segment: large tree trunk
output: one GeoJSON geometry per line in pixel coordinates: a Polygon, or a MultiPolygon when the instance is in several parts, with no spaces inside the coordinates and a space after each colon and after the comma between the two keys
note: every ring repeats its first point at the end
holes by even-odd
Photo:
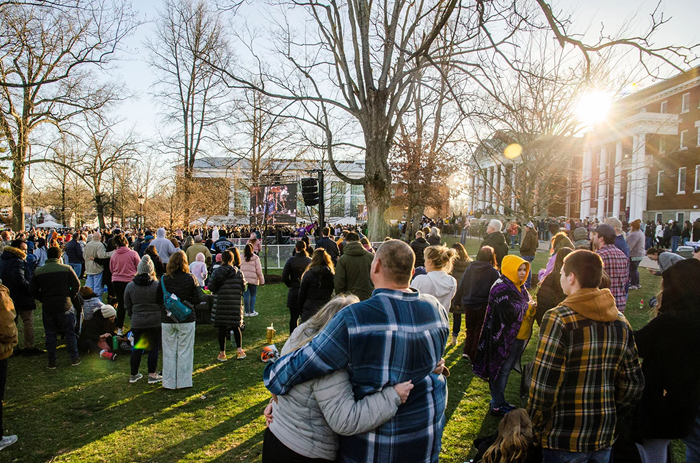
{"type": "Polygon", "coordinates": [[[104,216],[104,204],[103,199],[101,194],[97,194],[95,197],[96,209],[98,220],[98,224],[100,229],[105,229],[106,227],[104,216]]]}
{"type": "Polygon", "coordinates": [[[391,175],[388,163],[388,149],[382,139],[378,143],[367,144],[366,159],[366,180],[364,186],[366,200],[368,213],[368,232],[370,240],[377,241],[382,241],[388,234],[388,222],[385,215],[390,205],[390,197],[391,175]]]}
{"type": "Polygon", "coordinates": [[[16,232],[25,231],[24,208],[24,183],[25,167],[24,163],[13,162],[13,175],[11,183],[12,203],[12,230],[16,232]]]}

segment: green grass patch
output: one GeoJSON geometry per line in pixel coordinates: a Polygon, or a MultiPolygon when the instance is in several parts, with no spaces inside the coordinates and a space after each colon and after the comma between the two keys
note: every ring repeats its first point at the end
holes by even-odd
{"type": "MultiPolygon", "coordinates": [[[[270,396],[261,382],[265,364],[259,361],[260,350],[266,343],[266,327],[273,322],[277,332],[276,342],[280,349],[288,335],[288,312],[286,308],[286,286],[277,284],[259,288],[256,309],[261,316],[248,319],[242,341],[249,357],[241,361],[217,362],[218,346],[215,328],[205,325],[197,326],[194,362],[193,389],[170,391],[146,383],[146,356],[140,368],[145,378],[135,384],[129,384],[129,358],[126,354],[115,362],[102,361],[95,355],[85,355],[80,366],[72,368],[64,346],[58,349],[58,370],[46,370],[46,357],[10,358],[5,403],[5,427],[7,432],[19,436],[18,443],[2,451],[2,461],[27,463],[42,462],[256,462],[261,461],[262,442],[265,426],[262,412],[270,396]]],[[[465,335],[462,331],[457,346],[448,348],[444,357],[452,373],[448,381],[449,393],[441,462],[462,463],[473,453],[472,442],[476,437],[493,432],[499,420],[488,415],[489,392],[487,383],[474,376],[468,363],[460,359],[465,335]]],[[[640,298],[646,301],[660,289],[661,279],[641,272],[643,289],[631,293],[626,313],[635,329],[643,326],[649,318],[648,309],[639,309],[640,298]]],[[[513,372],[506,395],[512,403],[518,403],[519,374],[513,372]]],[[[40,311],[35,311],[35,332],[38,345],[42,346],[43,334],[40,311]]],[[[537,332],[537,327],[522,361],[532,360],[537,332]]],[[[539,252],[532,266],[535,270],[545,266],[548,256],[539,252]]],[[[479,240],[468,240],[467,249],[471,256],[476,255],[479,240]]],[[[683,446],[675,445],[677,461],[683,461],[683,446]]],[[[449,245],[457,238],[445,237],[449,245]]]]}

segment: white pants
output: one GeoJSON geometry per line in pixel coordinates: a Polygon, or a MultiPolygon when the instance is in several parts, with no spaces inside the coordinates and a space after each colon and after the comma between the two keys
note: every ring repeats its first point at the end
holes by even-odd
{"type": "Polygon", "coordinates": [[[195,322],[190,323],[184,323],[162,324],[162,348],[163,352],[162,356],[163,360],[162,384],[165,389],[176,389],[192,387],[193,360],[195,337],[195,322]]]}

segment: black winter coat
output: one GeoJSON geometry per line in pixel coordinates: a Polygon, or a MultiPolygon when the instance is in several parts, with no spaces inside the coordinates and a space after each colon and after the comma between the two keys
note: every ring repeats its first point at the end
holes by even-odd
{"type": "Polygon", "coordinates": [[[246,283],[243,274],[238,267],[227,265],[222,265],[214,271],[209,280],[208,287],[215,296],[213,307],[211,313],[211,324],[218,327],[222,326],[227,327],[240,326],[243,315],[243,293],[246,287],[246,283]]]}
{"type": "Polygon", "coordinates": [[[326,265],[321,267],[315,267],[305,272],[302,278],[299,291],[299,300],[298,305],[302,310],[301,318],[303,323],[317,313],[323,305],[330,301],[334,288],[334,275],[326,265]]]}
{"type": "Polygon", "coordinates": [[[415,268],[420,267],[425,265],[424,254],[425,249],[430,246],[424,237],[420,237],[411,242],[410,246],[414,252],[416,259],[415,264],[415,268]]]}
{"type": "Polygon", "coordinates": [[[89,340],[95,343],[99,342],[101,334],[109,333],[113,335],[116,331],[116,324],[103,316],[101,310],[96,310],[90,320],[85,320],[83,323],[81,332],[78,341],[79,345],[86,347],[85,342],[89,340]]]}
{"type": "Polygon", "coordinates": [[[29,277],[25,272],[26,268],[25,253],[20,249],[8,246],[6,246],[3,252],[0,256],[0,278],[2,282],[10,291],[10,296],[13,301],[16,312],[36,309],[35,301],[31,293],[29,277]]]}
{"type": "Polygon", "coordinates": [[[642,396],[635,409],[633,420],[633,434],[636,439],[680,439],[688,436],[693,428],[700,403],[700,357],[697,352],[700,347],[700,312],[684,312],[682,313],[663,313],[652,320],[645,326],[634,333],[635,340],[640,358],[643,358],[642,369],[646,381],[642,396]]]}
{"type": "Polygon", "coordinates": [[[500,269],[502,262],[504,256],[508,254],[509,250],[509,247],[502,232],[494,232],[486,236],[488,237],[481,243],[480,248],[486,246],[491,246],[494,250],[496,254],[497,264],[500,269]]]}
{"type": "Polygon", "coordinates": [[[441,236],[433,235],[432,234],[428,237],[427,242],[432,246],[439,246],[441,243],[441,236]]]}
{"type": "MultiPolygon", "coordinates": [[[[450,274],[456,281],[459,284],[465,272],[473,261],[459,258],[453,261],[453,268],[450,274]]],[[[450,312],[455,313],[459,313],[461,314],[465,312],[460,305],[460,300],[455,296],[452,300],[450,308],[450,312]]]]}
{"type": "Polygon", "coordinates": [[[282,277],[284,283],[289,289],[287,300],[287,307],[291,309],[295,309],[299,308],[298,302],[299,296],[299,290],[302,276],[308,266],[312,262],[310,257],[299,254],[288,259],[284,267],[282,277]]]}
{"type": "Polygon", "coordinates": [[[537,293],[537,305],[535,317],[539,327],[541,325],[544,314],[549,310],[559,305],[566,297],[560,285],[560,273],[551,271],[544,279],[537,293]]]}
{"type": "MultiPolygon", "coordinates": [[[[165,282],[165,288],[169,293],[177,295],[180,300],[191,305],[194,308],[201,301],[201,290],[198,281],[194,275],[180,271],[177,271],[172,276],[164,275],[161,280],[165,282]]],[[[179,323],[166,315],[165,308],[163,308],[161,323],[179,323]]],[[[185,321],[180,323],[189,323],[197,321],[194,309],[185,321]]]]}
{"type": "Polygon", "coordinates": [[[461,310],[459,313],[463,313],[467,310],[477,310],[486,308],[488,301],[491,288],[495,282],[500,276],[498,272],[489,262],[473,261],[464,273],[454,298],[455,300],[459,301],[461,310]]]}
{"type": "Polygon", "coordinates": [[[333,263],[336,264],[340,253],[337,243],[329,237],[323,237],[317,241],[315,249],[324,248],[331,258],[333,263]]]}

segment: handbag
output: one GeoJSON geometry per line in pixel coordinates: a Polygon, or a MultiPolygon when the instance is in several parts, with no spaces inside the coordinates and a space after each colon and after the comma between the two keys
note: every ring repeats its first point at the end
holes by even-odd
{"type": "Polygon", "coordinates": [[[181,300],[178,296],[167,291],[164,284],[164,275],[161,279],[161,284],[164,296],[164,303],[167,316],[179,322],[183,322],[192,314],[192,308],[187,304],[181,300]]]}

